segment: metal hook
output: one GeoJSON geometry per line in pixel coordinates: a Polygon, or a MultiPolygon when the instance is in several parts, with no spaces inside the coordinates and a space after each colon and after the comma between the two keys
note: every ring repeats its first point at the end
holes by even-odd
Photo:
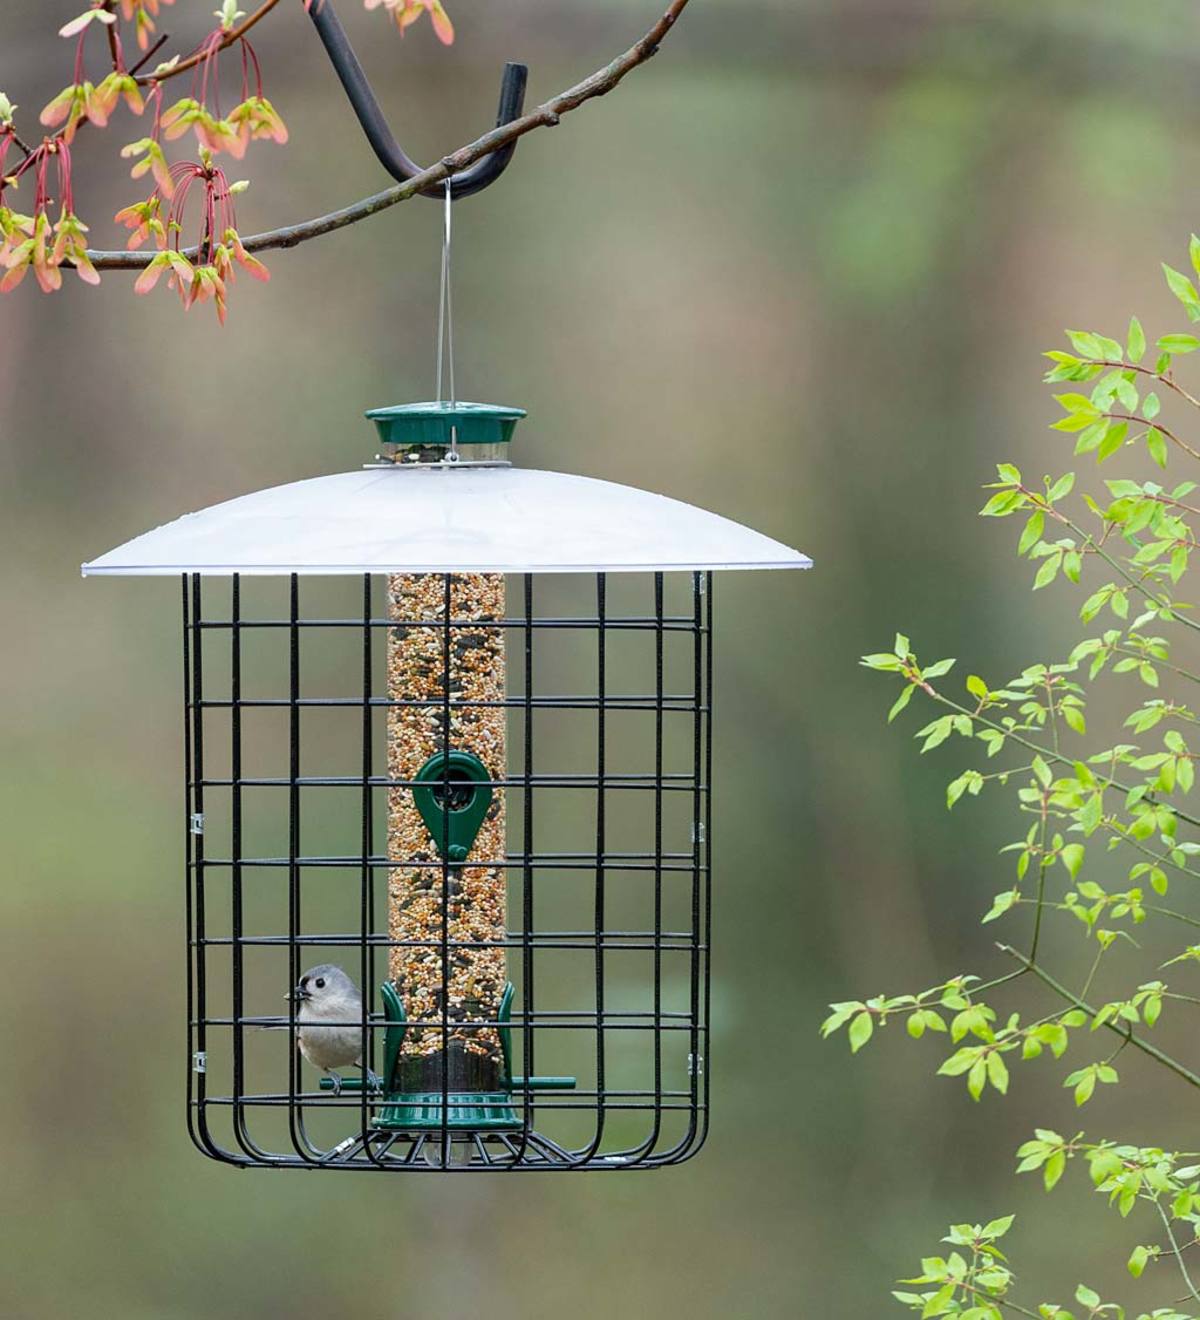
{"type": "MultiPolygon", "coordinates": [[[[399,182],[407,181],[421,172],[421,168],[403,151],[389,128],[373,91],[330,0],[319,0],[310,6],[310,16],[368,140],[383,167],[399,182]]],[[[515,141],[491,153],[466,170],[450,176],[452,200],[457,200],[485,189],[498,179],[511,161],[516,146],[515,141]]],[[[497,120],[498,127],[517,119],[522,113],[528,70],[524,64],[507,63],[503,76],[497,120]]],[[[421,195],[439,200],[445,197],[445,183],[440,181],[422,190],[421,195]]]]}

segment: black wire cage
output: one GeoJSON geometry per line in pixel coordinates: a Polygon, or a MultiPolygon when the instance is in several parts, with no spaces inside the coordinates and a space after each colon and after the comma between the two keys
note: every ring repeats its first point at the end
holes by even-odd
{"type": "Polygon", "coordinates": [[[501,457],[517,413],[462,404],[386,410],[376,418],[388,452],[363,471],[258,493],[154,531],[84,567],[89,573],[182,573],[186,780],[189,1134],[204,1154],[249,1167],[464,1172],[655,1168],[688,1160],[708,1134],[710,1058],[713,569],[808,566],[802,555],[715,515],[622,486],[511,468],[501,457]]]}

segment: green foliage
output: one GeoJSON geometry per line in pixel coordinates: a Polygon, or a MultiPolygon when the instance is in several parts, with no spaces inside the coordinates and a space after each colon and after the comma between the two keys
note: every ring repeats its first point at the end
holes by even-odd
{"type": "MultiPolygon", "coordinates": [[[[1122,1084],[1116,1060],[1128,1048],[1144,1054],[1163,1070],[1163,1087],[1200,1086],[1200,1076],[1152,1040],[1164,1008],[1194,1012],[1200,944],[1189,943],[1159,966],[1150,961],[1132,932],[1150,923],[1166,931],[1200,926],[1182,898],[1162,903],[1173,883],[1200,879],[1200,807],[1193,803],[1198,734],[1185,639],[1200,627],[1194,606],[1181,595],[1195,546],[1193,480],[1165,483],[1156,476],[1172,462],[1200,460],[1175,414],[1200,409],[1200,401],[1175,378],[1175,361],[1200,349],[1200,338],[1185,332],[1164,333],[1155,340],[1153,362],[1143,324],[1133,316],[1123,341],[1092,331],[1067,331],[1071,351],[1051,350],[1046,382],[1072,387],[1054,396],[1060,412],[1051,429],[1074,438],[1074,454],[1101,472],[1094,482],[1071,471],[1031,481],[1012,463],[999,463],[981,516],[1019,519],[1015,553],[1030,564],[1032,590],[1078,590],[1082,636],[1065,659],[1046,658],[996,686],[976,673],[947,684],[954,660],[921,664],[907,635],[897,635],[892,650],[863,657],[863,665],[900,682],[888,721],[918,698],[934,708],[915,733],[922,755],[950,748],[971,761],[946,786],[947,808],[995,789],[1006,790],[1022,825],[1001,851],[1007,883],[987,903],[981,923],[1019,923],[1019,943],[994,946],[1006,966],[987,979],[966,972],[924,991],[835,1004],[820,1029],[826,1038],[844,1030],[855,1054],[900,1016],[910,1037],[937,1041],[937,1076],[958,1080],[974,1102],[1017,1094],[1024,1065],[1039,1060],[1057,1071],[1071,1111],[1122,1084]],[[1098,683],[1129,702],[1118,741],[1090,737],[1086,708],[1098,683]],[[1083,943],[1079,969],[1052,970],[1043,959],[1043,928],[1059,920],[1083,943]],[[1003,1008],[1003,995],[1020,978],[1032,978],[1045,996],[1027,1017],[1003,1008]],[[1120,987],[1110,999],[1095,993],[1100,983],[1120,987]]],[[[1200,1155],[1060,1134],[1043,1125],[1017,1151],[1018,1173],[1038,1173],[1047,1192],[1057,1189],[1073,1160],[1085,1163],[1092,1189],[1138,1228],[1127,1261],[1129,1276],[1162,1294],[1158,1308],[1137,1312],[1138,1320],[1194,1320],[1200,1301],[1185,1252],[1200,1243],[1200,1155]]],[[[1126,1316],[1126,1310],[1081,1282],[1068,1305],[1041,1301],[1035,1310],[1014,1298],[1015,1276],[996,1243],[1012,1225],[1010,1217],[949,1230],[950,1254],[928,1257],[895,1299],[920,1316],[988,1320],[1011,1314],[1067,1320],[1126,1316]]],[[[1200,322],[1200,237],[1188,245],[1192,275],[1164,265],[1166,283],[1190,322],[1200,322]]]]}

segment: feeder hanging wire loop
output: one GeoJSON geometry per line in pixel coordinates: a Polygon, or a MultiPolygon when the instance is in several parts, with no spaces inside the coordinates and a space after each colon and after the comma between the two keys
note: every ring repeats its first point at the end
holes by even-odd
{"type": "MultiPolygon", "coordinates": [[[[453,199],[451,183],[448,178],[445,182],[443,236],[441,257],[437,341],[437,370],[436,393],[439,404],[445,404],[444,382],[448,376],[450,408],[454,409],[457,405],[454,353],[451,255],[452,257],[452,209],[453,199]]],[[[457,425],[452,423],[450,449],[446,460],[453,463],[459,462],[457,425]]]]}

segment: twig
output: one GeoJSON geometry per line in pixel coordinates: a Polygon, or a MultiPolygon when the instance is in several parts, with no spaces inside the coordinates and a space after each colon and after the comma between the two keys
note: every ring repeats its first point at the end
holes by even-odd
{"type": "MultiPolygon", "coordinates": [[[[1029,740],[1015,731],[997,723],[949,698],[930,685],[917,684],[934,701],[970,717],[981,725],[999,732],[1012,741],[1052,762],[1073,767],[1075,762],[1070,758],[1029,740]]],[[[1168,803],[1171,810],[1178,819],[1200,828],[1200,817],[1194,816],[1168,803]]],[[[1104,786],[1105,792],[1110,787],[1127,794],[1131,791],[1131,786],[1111,777],[1104,786]]],[[[1151,795],[1145,800],[1156,801],[1151,795]]]]}
{"type": "MultiPolygon", "coordinates": [[[[278,4],[280,0],[264,0],[263,4],[241,24],[230,30],[216,49],[223,50],[235,43],[255,26],[278,4]]],[[[165,70],[160,74],[153,73],[137,77],[137,83],[144,86],[172,78],[196,66],[212,52],[203,49],[165,70]]]]}
{"type": "MultiPolygon", "coordinates": [[[[120,48],[116,21],[105,24],[105,26],[113,71],[117,72],[120,65],[120,48]]],[[[115,14],[115,0],[104,0],[103,9],[110,14],[115,14]]]]}
{"type": "MultiPolygon", "coordinates": [[[[1193,682],[1200,682],[1199,676],[1168,661],[1153,657],[1131,648],[1118,645],[1114,645],[1112,649],[1114,652],[1135,658],[1155,666],[1164,667],[1193,682]]],[[[1191,718],[1188,722],[1200,723],[1200,721],[1191,718]]],[[[1181,715],[1177,718],[1188,719],[1189,717],[1181,715]]]]}
{"type": "Polygon", "coordinates": [[[1158,372],[1150,368],[1131,363],[1115,362],[1108,360],[1101,360],[1100,364],[1106,367],[1122,370],[1131,370],[1136,373],[1148,376],[1158,381],[1194,407],[1200,409],[1200,401],[1176,382],[1172,376],[1158,372]]]}
{"type": "Polygon", "coordinates": [[[1196,1301],[1200,1301],[1200,1296],[1190,1276],[1180,1248],[1173,1232],[1169,1218],[1163,1208],[1157,1197],[1154,1197],[1154,1204],[1161,1218],[1182,1276],[1191,1298],[1196,1301]]]}
{"type": "Polygon", "coordinates": [[[169,40],[169,34],[163,33],[156,40],[129,70],[131,76],[136,75],[169,40]]]}
{"type": "MultiPolygon", "coordinates": [[[[1103,1023],[1106,1028],[1128,1039],[1128,1043],[1159,1062],[1194,1087],[1200,1088],[1200,1077],[1173,1058],[1117,1023],[1110,1020],[1103,1023]]],[[[996,948],[1021,964],[1063,999],[1094,1018],[1098,1011],[1056,980],[1040,966],[1011,946],[1000,943],[996,948]]]]}
{"type": "MultiPolygon", "coordinates": [[[[325,216],[244,238],[244,247],[251,252],[290,247],[361,221],[417,194],[537,128],[557,125],[561,116],[614,89],[628,74],[653,56],[687,5],[689,0],[673,0],[666,12],[641,40],[602,69],[518,119],[498,127],[446,157],[409,180],[325,216]]],[[[98,269],[142,269],[154,258],[154,252],[89,251],[89,258],[98,269]]],[[[191,259],[197,255],[197,248],[184,249],[184,255],[191,259]]],[[[259,17],[270,7],[268,3],[255,17],[259,17]]]]}
{"type": "Polygon", "coordinates": [[[1150,421],[1132,414],[1119,413],[1113,412],[1108,415],[1113,419],[1144,426],[1148,429],[1155,429],[1167,437],[1184,452],[1194,459],[1200,459],[1200,452],[1188,444],[1167,427],[1158,423],[1157,420],[1150,421]]]}
{"type": "Polygon", "coordinates": [[[1048,795],[1043,789],[1041,803],[1041,827],[1039,843],[1038,872],[1036,891],[1036,905],[1029,957],[1031,961],[1035,960],[1038,951],[1044,906],[1046,873],[1047,868],[1046,845],[1048,829],[1048,795]]]}
{"type": "Polygon", "coordinates": [[[11,138],[14,143],[24,154],[28,159],[33,153],[33,149],[27,145],[11,126],[10,131],[11,138]]]}
{"type": "MultiPolygon", "coordinates": [[[[1105,946],[1100,944],[1079,996],[1081,1000],[1088,994],[1105,951],[1105,946]]],[[[1032,951],[1029,956],[1031,961],[1036,957],[1032,951]]]]}

